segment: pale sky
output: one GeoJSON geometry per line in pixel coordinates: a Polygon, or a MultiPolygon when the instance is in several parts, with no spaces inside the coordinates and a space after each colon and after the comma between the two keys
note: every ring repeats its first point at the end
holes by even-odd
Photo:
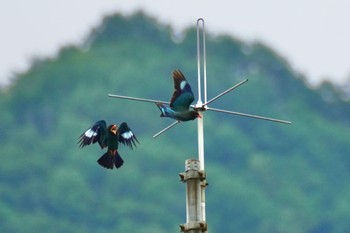
{"type": "Polygon", "coordinates": [[[349,13],[350,1],[346,0],[219,0],[212,1],[198,0],[180,0],[167,2],[163,0],[142,1],[138,0],[62,0],[58,1],[48,0],[0,0],[0,84],[6,83],[14,72],[26,70],[32,58],[54,56],[61,47],[68,44],[79,44],[86,36],[92,28],[100,23],[104,15],[117,12],[127,14],[132,13],[136,10],[141,10],[165,24],[169,24],[179,30],[195,25],[198,18],[204,18],[207,32],[218,34],[228,34],[246,42],[261,41],[276,51],[289,62],[296,71],[305,75],[311,83],[317,83],[324,79],[339,83],[350,80],[350,17],[349,13]]]}

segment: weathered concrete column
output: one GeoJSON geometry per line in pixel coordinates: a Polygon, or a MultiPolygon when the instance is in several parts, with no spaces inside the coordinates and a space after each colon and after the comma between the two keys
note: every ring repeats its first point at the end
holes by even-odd
{"type": "Polygon", "coordinates": [[[185,172],[179,174],[181,180],[187,184],[186,187],[186,223],[180,225],[181,232],[192,233],[200,233],[207,232],[207,225],[205,219],[202,219],[202,207],[203,189],[205,189],[206,183],[205,179],[206,175],[204,171],[200,170],[200,164],[199,160],[194,159],[190,159],[185,161],[185,172]]]}

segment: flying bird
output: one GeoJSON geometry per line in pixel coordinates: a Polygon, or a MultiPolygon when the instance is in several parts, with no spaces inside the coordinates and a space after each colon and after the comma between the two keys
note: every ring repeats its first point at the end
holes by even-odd
{"type": "Polygon", "coordinates": [[[156,103],[161,112],[161,117],[169,117],[174,119],[178,121],[186,121],[193,120],[197,118],[201,118],[201,116],[197,111],[193,110],[189,110],[190,105],[194,100],[194,96],[191,87],[184,76],[180,70],[174,70],[172,75],[174,82],[174,89],[175,89],[171,98],[169,107],[168,107],[161,103],[156,103]]]}
{"type": "Polygon", "coordinates": [[[107,152],[102,155],[97,161],[101,166],[108,169],[119,168],[123,165],[124,161],[123,160],[118,152],[118,144],[121,143],[127,146],[131,149],[136,146],[136,142],[139,143],[136,137],[132,131],[129,127],[125,122],[121,123],[118,128],[116,124],[112,124],[107,127],[106,122],[107,121],[101,120],[96,122],[93,126],[89,128],[79,137],[78,141],[79,147],[83,148],[85,146],[98,142],[99,146],[103,149],[107,146],[107,152]]]}

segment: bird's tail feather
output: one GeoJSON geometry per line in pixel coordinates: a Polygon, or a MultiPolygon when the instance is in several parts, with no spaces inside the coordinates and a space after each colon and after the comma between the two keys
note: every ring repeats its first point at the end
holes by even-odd
{"type": "Polygon", "coordinates": [[[171,116],[170,111],[172,111],[161,103],[156,103],[157,106],[161,112],[160,118],[161,117],[169,117],[171,116]]]}
{"type": "Polygon", "coordinates": [[[124,162],[122,158],[121,157],[118,152],[117,152],[115,156],[114,157],[114,162],[115,166],[117,169],[121,167],[122,166],[124,162]]]}
{"type": "Polygon", "coordinates": [[[112,155],[108,152],[107,152],[101,156],[97,161],[102,167],[109,169],[113,169],[113,155],[112,155]]]}
{"type": "Polygon", "coordinates": [[[122,166],[124,162],[120,155],[119,155],[118,151],[115,151],[115,154],[110,152],[111,151],[108,151],[100,157],[97,161],[102,167],[109,169],[113,169],[114,166],[114,164],[117,169],[121,167],[122,166]]]}

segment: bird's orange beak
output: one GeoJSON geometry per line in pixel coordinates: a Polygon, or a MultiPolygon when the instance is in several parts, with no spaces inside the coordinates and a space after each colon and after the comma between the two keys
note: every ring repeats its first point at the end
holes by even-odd
{"type": "Polygon", "coordinates": [[[115,134],[116,134],[117,130],[117,126],[115,125],[113,125],[111,129],[111,132],[115,134]]]}

